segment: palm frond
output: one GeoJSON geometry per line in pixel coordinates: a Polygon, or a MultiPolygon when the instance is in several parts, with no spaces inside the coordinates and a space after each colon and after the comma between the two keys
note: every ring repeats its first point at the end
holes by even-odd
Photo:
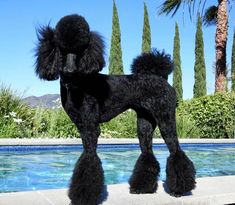
{"type": "Polygon", "coordinates": [[[209,26],[211,25],[215,25],[217,20],[217,15],[218,7],[216,6],[210,6],[205,12],[203,16],[203,21],[204,25],[209,26]]]}
{"type": "MultiPolygon", "coordinates": [[[[172,17],[174,16],[182,4],[183,6],[183,13],[184,15],[184,10],[185,6],[188,6],[188,10],[190,17],[191,20],[193,15],[194,17],[194,13],[197,8],[197,13],[203,13],[205,5],[206,5],[207,0],[199,0],[198,5],[196,0],[165,0],[161,6],[160,7],[159,11],[159,15],[165,14],[167,15],[171,13],[172,13],[172,17]],[[201,12],[199,11],[201,8],[201,12]]],[[[230,0],[232,1],[234,0],[230,0]]]]}
{"type": "Polygon", "coordinates": [[[173,17],[178,10],[181,5],[185,0],[166,0],[160,7],[159,15],[160,13],[160,15],[165,14],[167,15],[172,12],[172,15],[173,17]]]}
{"type": "Polygon", "coordinates": [[[204,13],[205,6],[207,1],[205,0],[204,1],[201,7],[201,13],[204,13]]]}
{"type": "Polygon", "coordinates": [[[230,12],[231,11],[233,6],[235,5],[233,5],[235,1],[235,0],[228,0],[228,11],[230,12]]]}

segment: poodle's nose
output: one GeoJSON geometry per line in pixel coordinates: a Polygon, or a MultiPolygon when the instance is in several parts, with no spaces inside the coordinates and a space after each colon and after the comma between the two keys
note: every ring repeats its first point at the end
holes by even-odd
{"type": "Polygon", "coordinates": [[[76,55],[74,54],[69,53],[71,54],[67,54],[66,59],[66,64],[64,68],[64,72],[72,73],[76,71],[76,55]]]}

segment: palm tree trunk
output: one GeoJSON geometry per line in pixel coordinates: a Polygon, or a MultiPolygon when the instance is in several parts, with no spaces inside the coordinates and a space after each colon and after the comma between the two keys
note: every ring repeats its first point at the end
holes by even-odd
{"type": "Polygon", "coordinates": [[[218,0],[218,5],[217,20],[216,35],[215,39],[216,47],[216,65],[215,84],[215,92],[222,92],[226,90],[226,49],[228,30],[228,25],[227,6],[227,0],[218,0]]]}

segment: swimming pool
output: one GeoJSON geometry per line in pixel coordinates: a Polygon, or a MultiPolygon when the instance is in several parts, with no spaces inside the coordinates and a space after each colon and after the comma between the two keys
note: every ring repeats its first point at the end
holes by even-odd
{"type": "MultiPolygon", "coordinates": [[[[64,188],[68,187],[73,168],[82,151],[82,146],[68,145],[70,146],[0,146],[0,192],[9,192],[35,190],[59,188],[64,188]]],[[[194,163],[197,171],[197,177],[235,175],[235,144],[180,144],[183,149],[194,163]]],[[[109,184],[126,183],[130,176],[135,163],[140,153],[139,147],[136,143],[129,145],[99,145],[98,153],[102,161],[105,175],[105,183],[109,184]]],[[[160,164],[161,168],[160,179],[165,180],[165,172],[166,160],[169,154],[166,146],[162,144],[154,145],[154,152],[160,164]]]]}

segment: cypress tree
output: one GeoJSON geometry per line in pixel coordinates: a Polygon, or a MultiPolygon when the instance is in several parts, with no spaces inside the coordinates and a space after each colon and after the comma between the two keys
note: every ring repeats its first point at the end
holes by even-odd
{"type": "Polygon", "coordinates": [[[149,52],[151,49],[151,33],[149,21],[148,11],[147,8],[146,3],[144,3],[144,23],[143,27],[142,42],[142,53],[147,52],[149,52]]]}
{"type": "Polygon", "coordinates": [[[232,87],[231,89],[234,93],[235,91],[235,31],[234,29],[233,41],[232,52],[231,67],[231,71],[232,83],[232,87]]]}
{"type": "Polygon", "coordinates": [[[181,64],[180,49],[180,43],[179,30],[178,25],[176,22],[175,29],[174,43],[173,54],[174,67],[173,80],[173,86],[175,89],[177,97],[177,102],[181,101],[183,98],[182,78],[181,64]]]}
{"type": "Polygon", "coordinates": [[[123,74],[123,64],[122,59],[121,40],[121,35],[119,21],[118,13],[115,1],[113,1],[113,8],[112,27],[112,35],[110,52],[109,61],[109,74],[115,74],[120,75],[118,74],[123,74]]]}
{"type": "Polygon", "coordinates": [[[195,55],[194,74],[194,78],[195,80],[193,90],[193,94],[194,98],[206,95],[206,72],[204,54],[204,44],[203,39],[202,24],[202,20],[200,15],[198,14],[197,24],[197,28],[195,40],[195,55]]]}

